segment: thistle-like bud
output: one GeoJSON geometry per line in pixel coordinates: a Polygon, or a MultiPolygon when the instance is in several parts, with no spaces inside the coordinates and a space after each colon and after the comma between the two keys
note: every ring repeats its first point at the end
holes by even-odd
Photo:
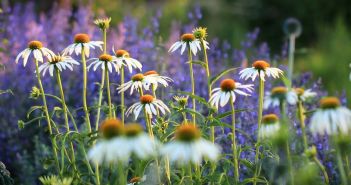
{"type": "Polygon", "coordinates": [[[105,30],[109,28],[111,20],[111,17],[107,18],[99,19],[97,19],[93,22],[102,30],[105,30]]]}
{"type": "Polygon", "coordinates": [[[41,94],[40,89],[35,86],[33,86],[30,94],[30,98],[35,99],[37,99],[41,94]]]}

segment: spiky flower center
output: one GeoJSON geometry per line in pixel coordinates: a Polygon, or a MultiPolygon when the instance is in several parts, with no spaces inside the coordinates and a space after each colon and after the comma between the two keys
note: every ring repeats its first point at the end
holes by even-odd
{"type": "Polygon", "coordinates": [[[296,92],[298,96],[302,96],[304,94],[305,90],[302,88],[295,88],[295,92],[296,92]]]}
{"type": "Polygon", "coordinates": [[[102,61],[108,62],[112,60],[112,56],[108,54],[103,54],[99,56],[99,60],[102,61]]]}
{"type": "Polygon", "coordinates": [[[145,71],[144,76],[150,75],[154,75],[152,74],[158,75],[158,74],[155,70],[151,70],[146,72],[145,71]]]}
{"type": "Polygon", "coordinates": [[[151,95],[147,94],[140,97],[140,102],[143,104],[148,104],[152,103],[152,102],[154,99],[155,98],[151,95]]]}
{"type": "Polygon", "coordinates": [[[179,96],[181,97],[177,96],[174,96],[174,98],[178,103],[179,105],[183,107],[187,105],[188,100],[188,96],[179,96]]]}
{"type": "Polygon", "coordinates": [[[325,109],[333,109],[339,107],[341,105],[340,100],[336,97],[325,97],[321,99],[320,102],[320,108],[325,109]]]}
{"type": "Polygon", "coordinates": [[[181,37],[181,40],[184,42],[191,42],[195,40],[195,36],[194,35],[190,33],[185,33],[187,34],[183,34],[181,37]]]}
{"type": "Polygon", "coordinates": [[[235,81],[232,79],[225,79],[221,81],[220,86],[221,90],[224,91],[231,91],[235,89],[235,81]]]}
{"type": "Polygon", "coordinates": [[[55,55],[57,56],[53,56],[49,61],[51,64],[55,64],[59,62],[62,62],[63,61],[63,57],[59,55],[55,55]]]}
{"type": "Polygon", "coordinates": [[[142,81],[144,79],[144,75],[140,73],[137,73],[139,74],[134,74],[136,75],[132,76],[132,80],[133,82],[136,81],[142,81]]]}
{"type": "Polygon", "coordinates": [[[201,136],[201,134],[199,130],[196,126],[191,123],[187,123],[189,124],[184,124],[180,126],[179,126],[175,132],[175,138],[178,140],[188,142],[193,141],[200,138],[201,136]]]}
{"type": "Polygon", "coordinates": [[[140,182],[141,178],[139,177],[134,177],[132,178],[128,181],[132,184],[139,182],[140,182]]]}
{"type": "Polygon", "coordinates": [[[276,97],[281,99],[285,99],[287,92],[288,91],[286,87],[280,86],[276,87],[274,87],[271,91],[271,95],[272,97],[276,97]]]}
{"type": "Polygon", "coordinates": [[[255,69],[261,70],[265,70],[266,68],[270,67],[270,64],[263,60],[259,60],[255,61],[252,65],[255,69]]]}
{"type": "Polygon", "coordinates": [[[273,114],[266,114],[268,115],[264,115],[262,118],[262,123],[265,124],[272,124],[277,123],[279,119],[277,115],[273,114]]]}
{"type": "Polygon", "coordinates": [[[28,43],[28,47],[33,50],[35,49],[39,49],[43,47],[43,45],[40,41],[34,40],[35,41],[31,41],[28,43]]]}
{"type": "Polygon", "coordinates": [[[82,33],[78,33],[80,34],[76,34],[74,37],[74,42],[77,43],[86,43],[90,42],[90,38],[88,34],[82,33]]]}
{"type": "Polygon", "coordinates": [[[123,126],[120,120],[116,119],[105,119],[107,120],[103,121],[100,127],[100,131],[105,139],[110,139],[114,137],[119,136],[123,134],[123,126]]]}
{"type": "Polygon", "coordinates": [[[115,53],[117,57],[125,57],[129,58],[130,56],[129,52],[128,52],[125,50],[116,50],[115,53]]]}
{"type": "Polygon", "coordinates": [[[126,124],[124,129],[125,131],[125,135],[128,137],[133,137],[138,135],[142,133],[143,131],[143,129],[141,125],[136,123],[128,123],[130,124],[126,124]]]}
{"type": "Polygon", "coordinates": [[[195,38],[200,39],[206,39],[207,35],[207,28],[198,27],[200,28],[195,28],[193,31],[193,36],[194,34],[195,38]]]}

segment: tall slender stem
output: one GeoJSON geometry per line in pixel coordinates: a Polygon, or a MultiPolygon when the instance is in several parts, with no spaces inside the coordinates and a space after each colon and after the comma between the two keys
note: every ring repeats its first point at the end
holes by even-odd
{"type": "Polygon", "coordinates": [[[337,164],[339,169],[340,177],[341,175],[342,185],[348,185],[348,182],[346,173],[343,165],[342,156],[340,149],[340,148],[336,142],[337,148],[336,147],[337,152],[336,150],[337,154],[337,164]]]}
{"type": "Polygon", "coordinates": [[[299,100],[298,103],[298,111],[300,123],[301,130],[302,132],[302,137],[305,151],[306,150],[308,149],[308,145],[306,133],[305,128],[305,123],[304,108],[301,100],[299,100]]]}
{"type": "Polygon", "coordinates": [[[108,64],[106,61],[104,64],[105,66],[105,68],[104,73],[105,71],[106,85],[107,94],[109,109],[109,117],[113,117],[112,103],[111,101],[110,86],[109,78],[108,69],[108,64]]]}
{"type": "MultiPolygon", "coordinates": [[[[51,123],[51,119],[49,114],[47,105],[46,100],[45,94],[41,80],[39,70],[39,65],[37,60],[35,58],[36,69],[36,73],[37,79],[39,86],[41,94],[43,105],[44,112],[45,116],[48,126],[50,137],[52,145],[53,152],[54,154],[54,158],[56,166],[58,173],[60,173],[60,167],[58,158],[57,147],[56,143],[54,139],[54,137],[52,137],[53,133],[51,123]]],[[[62,175],[61,173],[60,175],[62,175]]]]}
{"type": "Polygon", "coordinates": [[[88,108],[87,103],[87,70],[86,61],[85,57],[84,46],[82,46],[81,56],[82,60],[83,74],[83,97],[82,95],[83,103],[83,107],[85,114],[86,128],[87,126],[88,132],[91,132],[91,126],[90,121],[88,108]]]}
{"type": "MultiPolygon", "coordinates": [[[[100,117],[101,112],[101,108],[103,93],[105,78],[105,74],[104,70],[106,69],[103,69],[101,76],[101,81],[99,91],[99,96],[98,101],[97,112],[95,126],[95,131],[97,131],[99,127],[100,117]]],[[[106,46],[107,45],[106,42],[107,41],[106,37],[107,33],[106,35],[107,30],[106,29],[102,29],[103,35],[103,51],[105,55],[107,51],[106,46]]]]}
{"type": "MultiPolygon", "coordinates": [[[[124,95],[124,91],[122,91],[121,94],[121,116],[122,124],[124,125],[125,120],[125,116],[124,114],[125,110],[124,95]]],[[[124,77],[124,66],[122,66],[121,69],[121,81],[120,85],[122,86],[123,85],[125,80],[124,77]]]]}
{"type": "MultiPolygon", "coordinates": [[[[210,81],[210,76],[211,78],[210,73],[209,64],[207,54],[207,50],[205,46],[204,40],[203,39],[199,40],[201,41],[201,45],[203,52],[205,62],[205,66],[207,78],[208,92],[208,97],[210,100],[212,89],[210,81]]],[[[210,134],[210,139],[214,144],[215,138],[215,127],[213,126],[212,125],[210,129],[211,135],[210,134]]],[[[213,115],[209,115],[210,117],[213,115]]]]}
{"type": "MultiPolygon", "coordinates": [[[[257,119],[258,125],[258,130],[259,130],[261,125],[262,119],[263,107],[264,89],[264,82],[260,77],[259,79],[259,99],[258,116],[258,121],[257,119]]],[[[256,179],[260,174],[260,167],[259,163],[260,147],[259,143],[260,141],[258,135],[257,136],[256,150],[255,159],[255,163],[256,165],[254,179],[254,185],[256,185],[256,179]]]]}
{"type": "Polygon", "coordinates": [[[190,72],[191,82],[192,90],[191,95],[193,96],[192,99],[193,112],[195,112],[192,115],[192,121],[195,126],[196,124],[196,117],[195,113],[196,109],[196,102],[194,97],[195,95],[195,85],[193,69],[192,60],[192,55],[189,43],[187,47],[188,49],[188,59],[190,72]]]}
{"type": "MultiPolygon", "coordinates": [[[[55,66],[56,77],[60,92],[62,107],[64,115],[65,125],[67,134],[69,131],[70,133],[70,128],[68,120],[68,116],[67,105],[66,105],[64,93],[62,84],[61,77],[59,69],[55,66]]],[[[77,170],[77,168],[75,164],[75,153],[74,149],[73,144],[74,143],[70,142],[71,154],[71,162],[75,170],[77,170]]]]}
{"type": "Polygon", "coordinates": [[[317,157],[313,157],[313,159],[318,166],[321,170],[323,174],[324,178],[326,184],[329,185],[329,178],[324,166],[317,157]]]}
{"type": "Polygon", "coordinates": [[[291,82],[292,81],[293,71],[294,64],[294,60],[295,44],[295,37],[293,34],[289,36],[289,53],[288,70],[288,78],[291,82]]]}
{"type": "Polygon", "coordinates": [[[234,173],[235,183],[237,184],[239,181],[239,168],[237,150],[236,142],[236,138],[235,129],[236,129],[235,122],[235,110],[234,105],[233,98],[234,97],[230,96],[231,113],[232,117],[232,144],[234,168],[234,173]]]}
{"type": "Polygon", "coordinates": [[[99,166],[97,162],[95,165],[95,170],[96,184],[99,185],[100,185],[100,179],[99,166]]]}

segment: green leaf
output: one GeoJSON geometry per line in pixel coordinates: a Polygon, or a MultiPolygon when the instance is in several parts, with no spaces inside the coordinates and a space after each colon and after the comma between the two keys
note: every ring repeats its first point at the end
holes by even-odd
{"type": "Polygon", "coordinates": [[[285,86],[289,89],[291,88],[292,83],[288,78],[283,75],[282,74],[281,78],[285,86]]]}
{"type": "Polygon", "coordinates": [[[232,71],[234,71],[239,68],[230,68],[228,69],[227,69],[221,72],[215,76],[210,79],[209,83],[211,87],[212,87],[215,82],[217,81],[223,76],[232,71]]]}

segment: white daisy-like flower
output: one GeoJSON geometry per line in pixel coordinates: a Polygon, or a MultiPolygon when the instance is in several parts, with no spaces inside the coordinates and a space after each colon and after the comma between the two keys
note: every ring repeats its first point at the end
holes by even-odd
{"type": "Polygon", "coordinates": [[[128,123],[130,124],[126,124],[124,129],[125,133],[125,139],[122,147],[127,153],[128,158],[132,155],[133,155],[140,159],[145,159],[156,156],[158,151],[159,143],[156,139],[151,139],[147,134],[143,132],[143,128],[140,124],[134,123],[128,123]]]}
{"type": "Polygon", "coordinates": [[[141,88],[142,89],[148,90],[150,89],[150,85],[153,84],[155,89],[156,87],[157,89],[158,84],[160,84],[166,87],[168,86],[168,82],[165,79],[165,77],[160,77],[156,75],[148,75],[146,76],[140,73],[139,73],[132,76],[131,81],[124,83],[124,84],[117,88],[118,92],[119,93],[127,91],[129,88],[130,90],[130,94],[133,94],[134,90],[135,91],[139,92],[141,88]]]}
{"type": "Polygon", "coordinates": [[[310,123],[310,129],[313,135],[317,135],[317,134],[321,135],[328,134],[326,135],[343,134],[349,134],[351,129],[351,112],[348,108],[341,106],[339,99],[335,97],[325,97],[320,100],[320,108],[312,115],[310,123]]]}
{"type": "Polygon", "coordinates": [[[300,101],[301,100],[303,102],[304,102],[308,99],[315,97],[317,94],[318,93],[314,92],[310,89],[304,90],[306,89],[300,88],[294,88],[294,90],[296,93],[300,101]]]}
{"type": "Polygon", "coordinates": [[[64,55],[68,54],[71,55],[74,51],[76,55],[79,55],[82,51],[82,49],[84,49],[84,53],[86,57],[89,57],[90,53],[90,48],[93,49],[95,49],[95,47],[99,47],[101,51],[102,49],[103,42],[101,41],[90,41],[90,39],[89,35],[83,33],[79,33],[74,36],[74,43],[65,48],[63,52],[64,55]]]}
{"type": "Polygon", "coordinates": [[[111,74],[114,67],[115,69],[118,74],[120,73],[120,68],[125,64],[118,62],[117,63],[117,58],[108,54],[103,54],[98,57],[100,58],[93,58],[88,61],[93,61],[88,65],[88,69],[89,71],[92,66],[93,68],[93,70],[96,71],[96,69],[100,66],[103,71],[105,68],[105,64],[107,64],[107,66],[108,70],[111,74]]]}
{"type": "Polygon", "coordinates": [[[271,76],[274,78],[279,78],[280,75],[283,75],[283,71],[278,68],[276,68],[270,67],[270,64],[265,61],[261,60],[259,60],[254,62],[251,68],[246,68],[242,70],[239,72],[240,76],[240,78],[242,78],[246,80],[250,78],[252,78],[252,82],[253,81],[255,80],[257,76],[264,81],[265,81],[265,76],[271,77],[269,76],[271,76]]]}
{"type": "Polygon", "coordinates": [[[147,83],[151,83],[153,86],[154,90],[156,90],[158,86],[158,84],[160,84],[164,86],[165,87],[167,87],[169,85],[168,82],[173,82],[173,80],[171,78],[164,76],[159,75],[156,71],[152,70],[145,72],[144,75],[146,77],[146,81],[147,83]]]}
{"type": "Polygon", "coordinates": [[[157,110],[160,110],[162,114],[166,115],[166,112],[170,112],[170,109],[160,100],[155,98],[151,95],[150,95],[147,94],[140,97],[140,101],[134,104],[130,107],[128,109],[126,112],[126,114],[127,116],[132,113],[134,114],[135,118],[136,119],[137,119],[141,111],[145,108],[147,114],[152,118],[152,115],[157,115],[157,110]]]}
{"type": "Polygon", "coordinates": [[[262,124],[260,127],[258,131],[258,134],[260,138],[270,138],[276,134],[279,133],[280,127],[280,125],[278,117],[274,114],[267,114],[262,117],[262,124]]]}
{"type": "Polygon", "coordinates": [[[208,159],[212,161],[216,161],[220,154],[220,147],[216,145],[211,142],[201,138],[201,134],[199,130],[191,123],[187,124],[184,124],[178,128],[175,132],[175,139],[172,141],[164,145],[161,149],[160,153],[164,156],[168,156],[170,162],[180,165],[195,164],[200,165],[204,158],[208,159]]]}
{"type": "MultiPolygon", "coordinates": [[[[180,41],[175,42],[171,47],[170,46],[169,52],[173,52],[180,48],[181,48],[181,54],[183,54],[186,48],[189,47],[190,47],[191,52],[195,55],[196,55],[198,51],[201,51],[201,47],[200,42],[197,38],[196,40],[195,36],[191,33],[186,33],[181,36],[180,41]]],[[[209,48],[206,44],[206,49],[210,49],[209,48]]]]}
{"type": "Polygon", "coordinates": [[[15,62],[18,63],[19,59],[22,58],[23,60],[23,66],[25,67],[27,63],[29,57],[32,52],[34,57],[37,61],[42,62],[44,61],[43,56],[48,57],[46,58],[51,59],[51,57],[55,55],[52,51],[42,46],[44,45],[39,41],[37,41],[35,40],[28,43],[28,47],[19,53],[16,58],[15,62]]]}
{"type": "Polygon", "coordinates": [[[220,88],[214,88],[211,93],[212,94],[210,100],[209,99],[210,104],[218,109],[218,104],[222,107],[226,105],[230,99],[231,96],[233,101],[229,103],[234,103],[236,99],[236,93],[240,95],[246,96],[250,96],[251,95],[246,92],[252,93],[253,89],[253,85],[251,84],[244,85],[240,83],[236,82],[232,79],[223,79],[220,84],[220,88]],[[242,91],[244,90],[248,92],[242,91]]]}
{"type": "Polygon", "coordinates": [[[193,31],[192,32],[195,37],[195,38],[200,39],[202,39],[204,42],[206,46],[208,46],[208,42],[206,41],[207,33],[207,28],[200,27],[193,29],[193,31]]]}
{"type": "Polygon", "coordinates": [[[72,71],[73,71],[73,65],[80,65],[79,62],[78,62],[71,57],[70,56],[60,55],[53,55],[49,61],[41,65],[40,65],[38,69],[39,73],[43,73],[43,77],[49,69],[50,76],[53,76],[55,68],[56,68],[61,72],[66,69],[66,67],[72,71]]]}
{"type": "Polygon", "coordinates": [[[291,105],[295,105],[296,104],[298,100],[298,96],[296,92],[293,90],[288,90],[286,87],[280,86],[276,87],[274,87],[271,91],[271,92],[266,93],[264,100],[263,108],[267,110],[270,106],[274,107],[278,106],[284,101],[291,105]]]}
{"type": "Polygon", "coordinates": [[[89,150],[88,155],[89,160],[100,165],[105,163],[110,164],[108,163],[122,162],[124,163],[128,161],[129,151],[121,147],[125,147],[125,139],[123,136],[123,126],[119,120],[115,119],[107,119],[101,124],[100,131],[103,137],[104,138],[100,140],[89,150]]]}
{"type": "MultiPolygon", "coordinates": [[[[128,67],[130,73],[132,73],[133,68],[138,69],[139,69],[140,72],[142,69],[142,64],[137,60],[133,58],[131,58],[129,52],[125,50],[114,50],[114,48],[113,47],[113,52],[117,58],[117,63],[123,63],[124,65],[128,67]]],[[[119,64],[121,65],[123,64],[119,64]]]]}

